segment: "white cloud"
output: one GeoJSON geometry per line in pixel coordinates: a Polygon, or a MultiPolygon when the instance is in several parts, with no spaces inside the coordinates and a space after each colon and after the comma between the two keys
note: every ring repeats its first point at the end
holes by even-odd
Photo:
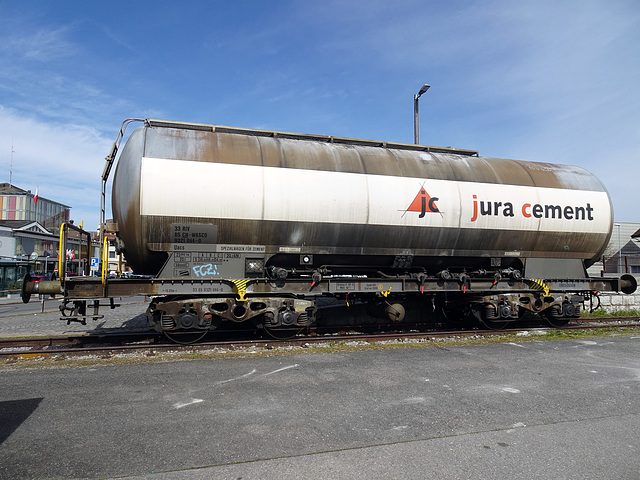
{"type": "Polygon", "coordinates": [[[39,62],[51,62],[63,57],[73,56],[76,50],[74,45],[66,39],[69,30],[66,26],[54,29],[40,29],[28,32],[28,34],[18,35],[10,35],[4,36],[3,41],[0,45],[0,49],[4,53],[16,58],[26,59],[39,62]]]}
{"type": "Polygon", "coordinates": [[[2,180],[8,182],[11,157],[13,157],[13,174],[12,183],[21,188],[33,190],[39,188],[39,195],[72,207],[71,216],[78,223],[83,219],[89,222],[85,225],[90,229],[96,228],[99,216],[100,178],[104,164],[104,159],[110,149],[112,142],[95,129],[85,125],[46,123],[0,106],[0,143],[4,148],[2,159],[4,174],[2,180]],[[11,156],[12,145],[14,152],[11,156]]]}

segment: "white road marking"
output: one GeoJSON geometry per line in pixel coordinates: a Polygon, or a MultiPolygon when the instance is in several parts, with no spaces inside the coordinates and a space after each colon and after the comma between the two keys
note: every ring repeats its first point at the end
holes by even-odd
{"type": "Polygon", "coordinates": [[[178,402],[173,405],[175,409],[177,409],[185,407],[193,404],[200,403],[204,401],[203,399],[192,399],[191,401],[185,402],[178,402]]]}
{"type": "Polygon", "coordinates": [[[264,376],[268,376],[279,372],[293,368],[295,368],[299,366],[299,364],[296,364],[292,365],[278,369],[268,373],[264,374],[264,376]]]}
{"type": "Polygon", "coordinates": [[[503,390],[502,391],[509,393],[520,393],[520,390],[519,390],[515,388],[509,387],[505,387],[501,389],[503,390]]]}
{"type": "Polygon", "coordinates": [[[248,377],[255,373],[256,373],[257,369],[253,369],[252,371],[238,377],[220,381],[215,383],[216,386],[238,380],[248,377]]]}

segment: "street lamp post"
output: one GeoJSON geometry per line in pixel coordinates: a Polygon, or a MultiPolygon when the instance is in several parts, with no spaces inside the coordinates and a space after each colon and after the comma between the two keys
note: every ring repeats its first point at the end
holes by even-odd
{"type": "Polygon", "coordinates": [[[619,248],[618,253],[619,260],[618,265],[618,273],[622,273],[622,269],[621,244],[621,225],[622,224],[618,223],[613,224],[618,228],[618,244],[619,248]]]}
{"type": "Polygon", "coordinates": [[[414,143],[419,145],[419,117],[418,100],[422,94],[424,94],[431,86],[425,83],[421,88],[418,93],[414,95],[414,143]]]}

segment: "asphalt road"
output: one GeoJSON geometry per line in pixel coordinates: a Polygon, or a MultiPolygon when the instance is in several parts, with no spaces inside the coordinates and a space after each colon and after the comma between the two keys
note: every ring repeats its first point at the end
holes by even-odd
{"type": "Polygon", "coordinates": [[[640,337],[606,337],[589,340],[539,341],[472,346],[409,348],[332,353],[301,353],[292,355],[15,371],[0,371],[0,478],[236,478],[248,479],[305,478],[604,479],[640,479],[640,337]]]}

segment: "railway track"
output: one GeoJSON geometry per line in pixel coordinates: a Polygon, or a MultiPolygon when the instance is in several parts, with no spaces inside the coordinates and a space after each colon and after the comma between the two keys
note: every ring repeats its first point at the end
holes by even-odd
{"type": "MultiPolygon", "coordinates": [[[[314,332],[310,335],[298,335],[290,339],[258,338],[246,338],[249,332],[234,332],[224,338],[213,341],[202,341],[185,345],[177,344],[169,341],[161,335],[153,332],[143,333],[120,333],[108,334],[0,339],[0,360],[15,357],[64,355],[71,356],[78,356],[90,354],[99,355],[150,350],[157,351],[189,351],[215,348],[238,349],[254,347],[269,349],[286,346],[307,346],[324,342],[338,343],[347,341],[370,343],[394,341],[428,340],[446,337],[474,337],[513,334],[529,331],[547,331],[550,327],[530,326],[522,326],[517,328],[494,330],[473,329],[416,331],[414,330],[367,333],[351,331],[320,333],[314,332]]],[[[640,327],[640,317],[605,317],[594,319],[583,319],[556,330],[596,329],[610,327],[640,327]]]]}

